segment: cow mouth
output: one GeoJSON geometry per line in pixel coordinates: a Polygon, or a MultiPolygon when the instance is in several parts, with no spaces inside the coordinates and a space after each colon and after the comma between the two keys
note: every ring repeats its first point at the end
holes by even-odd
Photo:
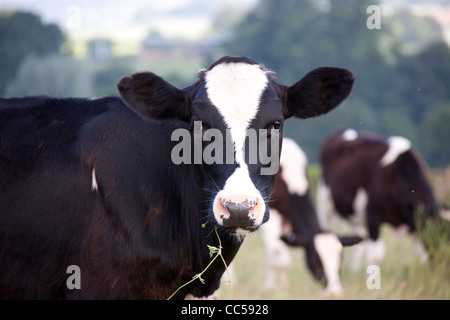
{"type": "Polygon", "coordinates": [[[237,238],[239,240],[243,240],[243,239],[246,235],[255,231],[259,228],[257,227],[229,227],[224,229],[232,236],[237,238]]]}

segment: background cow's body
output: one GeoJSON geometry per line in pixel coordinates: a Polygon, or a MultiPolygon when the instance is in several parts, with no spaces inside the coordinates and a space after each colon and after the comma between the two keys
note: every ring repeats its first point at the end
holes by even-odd
{"type": "MultiPolygon", "coordinates": [[[[280,159],[280,174],[277,180],[269,203],[271,218],[266,224],[261,227],[261,231],[266,249],[268,268],[266,279],[266,288],[274,288],[276,281],[280,281],[282,285],[286,285],[288,274],[291,264],[291,259],[287,244],[294,246],[300,246],[305,248],[306,260],[309,269],[314,277],[326,285],[325,294],[330,295],[339,295],[343,292],[340,280],[339,273],[343,247],[339,238],[335,235],[325,231],[321,228],[315,209],[311,200],[309,182],[307,174],[307,160],[306,156],[299,146],[292,139],[284,138],[282,151],[280,159]]],[[[349,245],[357,243],[360,239],[354,238],[343,244],[349,245]]]]}
{"type": "MultiPolygon", "coordinates": [[[[203,270],[211,261],[208,246],[220,247],[216,229],[221,240],[223,257],[227,264],[231,262],[245,234],[256,229],[270,217],[266,202],[272,189],[277,172],[264,176],[260,175],[261,163],[249,164],[245,157],[247,129],[270,129],[274,134],[281,131],[284,119],[294,116],[305,118],[322,114],[332,109],[349,94],[353,81],[352,73],[338,68],[318,68],[289,88],[275,82],[264,67],[245,57],[224,57],[199,73],[199,80],[190,87],[179,90],[151,72],[140,73],[121,79],[118,88],[122,98],[82,99],[61,99],[41,97],[0,100],[0,271],[0,297],[14,299],[80,298],[91,299],[164,299],[203,270]],[[199,134],[205,134],[207,125],[225,136],[225,130],[229,128],[234,148],[234,163],[190,163],[173,164],[172,151],[178,141],[172,141],[174,131],[182,130],[189,138],[195,134],[194,121],[203,123],[199,134]],[[80,290],[68,286],[68,266],[79,266],[80,290]]],[[[225,267],[219,258],[202,276],[204,283],[196,281],[178,291],[175,298],[210,296],[217,290],[225,267]]],[[[200,152],[209,144],[202,143],[200,152]]]]}
{"type": "Polygon", "coordinates": [[[317,196],[318,212],[322,223],[328,227],[332,227],[334,217],[339,216],[349,219],[352,223],[353,231],[360,236],[368,239],[367,264],[380,263],[384,255],[384,245],[379,237],[380,225],[384,223],[388,223],[395,227],[406,226],[407,230],[414,235],[416,248],[422,260],[426,259],[426,253],[416,234],[415,212],[419,209],[429,216],[434,216],[436,209],[436,203],[421,160],[409,141],[402,137],[392,137],[385,139],[372,133],[358,133],[352,129],[339,131],[329,136],[324,142],[321,149],[320,157],[323,173],[322,179],[319,183],[317,196]]]}

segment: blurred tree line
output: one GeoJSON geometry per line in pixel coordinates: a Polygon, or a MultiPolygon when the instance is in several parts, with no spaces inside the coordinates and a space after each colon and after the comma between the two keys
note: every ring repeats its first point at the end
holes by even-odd
{"type": "Polygon", "coordinates": [[[337,109],[325,116],[314,119],[286,121],[285,134],[296,139],[305,150],[311,162],[316,162],[320,145],[326,135],[339,128],[350,127],[359,130],[371,130],[387,135],[402,135],[410,139],[430,166],[447,166],[450,162],[450,49],[443,41],[439,26],[431,19],[416,17],[405,11],[398,16],[388,17],[382,14],[380,29],[369,29],[366,24],[370,15],[366,12],[369,5],[378,5],[376,0],[320,0],[261,0],[258,4],[234,29],[234,35],[225,46],[224,52],[231,55],[247,55],[263,63],[278,74],[279,81],[287,85],[295,82],[311,69],[324,65],[344,67],[353,71],[356,77],[354,89],[350,97],[337,109]],[[411,52],[416,45],[416,52],[411,52]]]}
{"type": "Polygon", "coordinates": [[[23,12],[2,11],[0,14],[0,68],[2,76],[0,78],[0,92],[3,93],[7,84],[16,74],[21,64],[28,55],[33,54],[36,56],[43,56],[49,54],[58,52],[60,47],[65,40],[65,36],[57,26],[53,24],[45,25],[41,22],[40,18],[34,14],[23,12]]]}
{"type": "MultiPolygon", "coordinates": [[[[378,4],[377,0],[260,0],[250,12],[237,22],[216,24],[219,28],[224,25],[227,30],[217,30],[228,39],[216,55],[200,65],[205,67],[221,55],[246,55],[263,63],[278,74],[279,82],[287,85],[292,84],[313,68],[326,65],[348,68],[354,72],[356,80],[352,94],[339,108],[322,117],[304,120],[287,120],[284,134],[297,140],[308,155],[310,162],[317,162],[318,150],[324,138],[338,128],[350,127],[359,130],[371,130],[386,135],[402,135],[410,139],[425,159],[429,166],[442,167],[450,164],[450,89],[450,50],[443,40],[441,29],[432,19],[415,16],[406,11],[390,16],[382,14],[380,29],[367,28],[368,6],[378,4]]],[[[0,12],[0,93],[2,97],[42,94],[58,96],[91,96],[117,95],[115,84],[120,77],[142,70],[150,70],[159,74],[175,85],[181,87],[195,80],[195,70],[199,67],[195,62],[192,69],[185,61],[173,62],[173,67],[163,63],[150,64],[135,57],[121,58],[113,56],[103,60],[91,58],[81,60],[75,59],[70,53],[70,42],[56,25],[44,24],[36,14],[20,12],[0,12]],[[185,79],[191,74],[193,79],[185,79]]]]}
{"type": "Polygon", "coordinates": [[[89,97],[96,96],[113,95],[117,94],[115,85],[120,78],[133,72],[136,68],[135,63],[129,59],[111,57],[110,59],[75,59],[71,53],[70,42],[58,26],[54,24],[44,24],[38,15],[30,12],[10,11],[0,11],[0,69],[2,73],[0,80],[0,95],[6,97],[33,95],[68,96],[82,96],[89,97]]]}

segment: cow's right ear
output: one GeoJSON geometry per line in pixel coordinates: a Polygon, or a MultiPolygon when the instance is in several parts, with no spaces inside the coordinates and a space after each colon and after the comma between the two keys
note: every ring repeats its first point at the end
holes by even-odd
{"type": "Polygon", "coordinates": [[[333,109],[343,101],[350,94],[354,81],[354,77],[353,73],[346,69],[331,67],[321,67],[311,71],[296,83],[290,87],[280,86],[280,94],[284,103],[283,108],[283,114],[286,119],[292,116],[304,119],[322,115],[333,109]]]}
{"type": "Polygon", "coordinates": [[[120,94],[125,103],[133,110],[143,118],[158,119],[173,118],[177,118],[187,122],[190,117],[190,101],[189,97],[191,94],[189,88],[181,90],[170,84],[160,77],[150,72],[140,72],[123,78],[118,82],[117,87],[120,94]]]}

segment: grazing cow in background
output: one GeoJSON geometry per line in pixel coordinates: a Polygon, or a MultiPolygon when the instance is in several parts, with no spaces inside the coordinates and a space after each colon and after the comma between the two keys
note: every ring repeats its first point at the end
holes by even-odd
{"type": "Polygon", "coordinates": [[[278,157],[284,120],[292,116],[306,118],[321,115],[336,107],[351,91],[354,76],[345,69],[326,67],[313,70],[289,88],[277,83],[272,72],[253,60],[245,57],[223,57],[199,73],[199,79],[191,86],[180,90],[151,72],[138,73],[120,80],[118,87],[122,99],[114,97],[94,99],[36,97],[0,100],[0,299],[166,299],[179,288],[174,298],[211,296],[218,289],[225,266],[217,261],[202,274],[202,280],[180,287],[202,271],[211,261],[207,245],[218,247],[220,237],[224,262],[230,263],[239,249],[243,237],[269,219],[269,210],[266,202],[272,190],[277,173],[263,175],[259,172],[269,164],[259,161],[249,162],[247,131],[265,129],[280,141],[259,140],[278,157]],[[231,143],[231,162],[227,143],[216,148],[215,156],[223,149],[223,159],[206,163],[197,154],[212,154],[211,145],[217,146],[218,132],[231,143]],[[186,140],[193,141],[193,150],[177,147],[186,140]]]}
{"type": "MultiPolygon", "coordinates": [[[[324,141],[320,151],[320,163],[322,167],[322,178],[318,185],[317,198],[317,208],[319,217],[323,226],[332,229],[333,220],[337,217],[342,217],[350,221],[354,233],[367,240],[367,264],[378,264],[382,261],[385,251],[384,245],[379,236],[380,225],[385,222],[395,227],[401,227],[409,231],[413,235],[415,251],[424,262],[427,258],[427,253],[416,231],[415,212],[420,209],[428,216],[435,217],[437,209],[435,198],[422,161],[417,152],[412,147],[410,141],[403,137],[393,136],[386,139],[372,133],[359,133],[351,129],[337,131],[324,141]]],[[[359,261],[353,261],[353,269],[359,268],[359,261]]],[[[360,260],[361,251],[355,259],[360,260]]]]}
{"type": "Polygon", "coordinates": [[[339,239],[336,235],[325,231],[320,227],[318,218],[310,196],[307,172],[307,157],[295,141],[284,137],[280,161],[280,171],[269,202],[270,220],[260,228],[266,249],[268,268],[266,279],[267,290],[273,288],[278,278],[283,284],[287,284],[288,273],[291,263],[291,256],[286,244],[293,246],[300,246],[305,248],[307,266],[315,278],[326,285],[325,294],[338,296],[343,293],[339,274],[343,245],[352,245],[357,243],[362,239],[353,237],[339,239]]]}

